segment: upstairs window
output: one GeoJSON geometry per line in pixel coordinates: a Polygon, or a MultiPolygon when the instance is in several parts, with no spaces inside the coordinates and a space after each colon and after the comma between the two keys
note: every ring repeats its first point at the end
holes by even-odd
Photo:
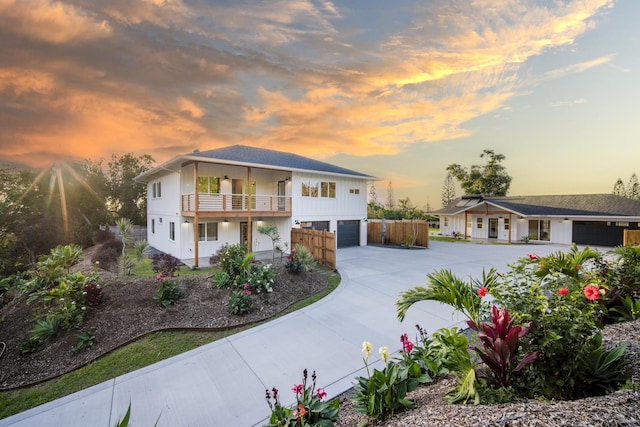
{"type": "Polygon", "coordinates": [[[152,198],[160,198],[161,196],[161,183],[159,180],[158,182],[154,182],[152,185],[152,198]]]}
{"type": "Polygon", "coordinates": [[[351,188],[353,189],[349,189],[349,194],[357,195],[360,194],[360,189],[356,188],[351,188]]]}
{"type": "Polygon", "coordinates": [[[321,194],[320,192],[321,197],[331,198],[335,198],[336,196],[336,183],[334,182],[321,182],[321,194]]]}
{"type": "Polygon", "coordinates": [[[198,193],[203,194],[216,194],[220,193],[220,177],[213,177],[199,176],[197,179],[197,189],[198,193]]]}
{"type": "Polygon", "coordinates": [[[312,183],[309,181],[307,182],[302,182],[301,193],[302,197],[318,197],[319,192],[318,191],[318,182],[312,183]]]}

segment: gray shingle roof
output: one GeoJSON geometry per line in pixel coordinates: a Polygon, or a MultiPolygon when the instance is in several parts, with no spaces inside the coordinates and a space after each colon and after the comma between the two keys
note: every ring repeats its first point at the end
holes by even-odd
{"type": "Polygon", "coordinates": [[[266,149],[252,147],[240,145],[226,147],[202,152],[197,152],[190,155],[210,159],[214,159],[239,162],[260,165],[264,165],[290,169],[304,170],[347,175],[351,175],[359,177],[370,177],[369,175],[330,164],[295,154],[266,149]]]}
{"type": "Polygon", "coordinates": [[[476,199],[458,199],[454,201],[445,208],[435,212],[437,214],[454,214],[468,210],[485,202],[523,216],[601,216],[640,217],[640,201],[634,200],[611,194],[585,194],[581,195],[561,195],[527,196],[489,197],[480,197],[476,199]],[[464,201],[468,203],[460,203],[464,201]]]}

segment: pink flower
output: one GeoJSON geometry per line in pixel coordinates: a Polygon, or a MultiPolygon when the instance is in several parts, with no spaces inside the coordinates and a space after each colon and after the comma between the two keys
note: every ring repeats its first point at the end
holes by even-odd
{"type": "Polygon", "coordinates": [[[487,288],[483,286],[484,287],[479,288],[477,291],[478,294],[481,298],[486,296],[488,292],[487,288]]]}
{"type": "Polygon", "coordinates": [[[293,416],[296,417],[297,417],[297,421],[300,422],[301,421],[301,417],[307,414],[308,412],[302,403],[301,402],[298,406],[298,409],[295,409],[293,412],[293,416]]]}
{"type": "Polygon", "coordinates": [[[558,295],[563,295],[563,296],[568,294],[568,288],[566,287],[559,289],[557,292],[558,295]]]}
{"type": "Polygon", "coordinates": [[[327,396],[327,395],[326,391],[322,388],[321,387],[317,389],[317,396],[319,400],[321,400],[327,396]]]}
{"type": "Polygon", "coordinates": [[[598,287],[593,285],[587,285],[583,290],[585,297],[589,300],[593,301],[597,300],[600,296],[600,291],[598,287]]]}
{"type": "Polygon", "coordinates": [[[576,265],[575,268],[576,270],[580,271],[581,270],[581,266],[580,265],[576,265]]]}
{"type": "Polygon", "coordinates": [[[529,259],[533,261],[539,260],[539,257],[534,254],[528,254],[529,259]]]}
{"type": "Polygon", "coordinates": [[[294,384],[294,385],[291,390],[297,395],[302,394],[303,390],[303,385],[301,384],[294,384]]]}
{"type": "Polygon", "coordinates": [[[162,273],[161,273],[157,275],[155,279],[158,281],[162,280],[163,276],[162,273]]]}
{"type": "Polygon", "coordinates": [[[243,290],[244,294],[249,295],[251,295],[250,286],[248,283],[245,283],[243,287],[243,290]]]}
{"type": "Polygon", "coordinates": [[[406,354],[411,353],[412,350],[414,345],[413,344],[409,339],[407,334],[405,333],[400,338],[403,345],[403,350],[406,354]]]}

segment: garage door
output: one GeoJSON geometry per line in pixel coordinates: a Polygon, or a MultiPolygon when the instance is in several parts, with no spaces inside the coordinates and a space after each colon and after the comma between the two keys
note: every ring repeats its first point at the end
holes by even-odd
{"type": "Polygon", "coordinates": [[[338,222],[337,229],[337,247],[340,248],[354,246],[359,246],[359,220],[343,220],[338,222]]]}
{"type": "Polygon", "coordinates": [[[573,243],[586,245],[612,247],[623,245],[623,237],[624,229],[637,229],[637,223],[582,221],[573,221],[573,243]]]}

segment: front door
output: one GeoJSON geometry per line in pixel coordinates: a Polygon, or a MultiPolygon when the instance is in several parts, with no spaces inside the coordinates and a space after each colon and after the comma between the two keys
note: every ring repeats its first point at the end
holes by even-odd
{"type": "Polygon", "coordinates": [[[488,237],[491,238],[497,238],[498,236],[498,219],[496,218],[489,218],[489,228],[488,237]]]}
{"type": "Polygon", "coordinates": [[[243,244],[248,244],[248,223],[246,222],[240,222],[240,243],[243,244]]]}

